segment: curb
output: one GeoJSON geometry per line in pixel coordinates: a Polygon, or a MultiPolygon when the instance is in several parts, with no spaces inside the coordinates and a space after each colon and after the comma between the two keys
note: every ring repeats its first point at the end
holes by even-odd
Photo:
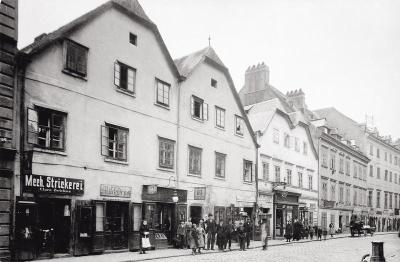
{"type": "MultiPolygon", "coordinates": [[[[320,241],[323,242],[323,241],[339,239],[348,238],[355,238],[348,235],[342,235],[344,236],[340,236],[332,238],[328,238],[325,240],[309,240],[290,242],[286,242],[268,245],[268,247],[280,246],[305,243],[320,241]]],[[[140,259],[128,260],[120,261],[123,262],[129,262],[144,261],[157,260],[169,258],[184,257],[195,256],[190,253],[186,254],[178,254],[152,258],[146,258],[140,259]]],[[[393,234],[397,234],[397,232],[378,232],[373,235],[382,235],[393,234]]],[[[207,251],[209,252],[204,252],[200,255],[205,255],[219,253],[221,252],[217,251],[207,251]]],[[[248,249],[253,249],[262,248],[261,244],[260,246],[255,246],[247,248],[248,249]]],[[[239,251],[239,248],[233,248],[232,251],[227,251],[227,253],[235,251],[239,251]]],[[[190,248],[186,250],[190,251],[190,248]]],[[[363,237],[363,234],[362,236],[359,237],[363,237]]]]}

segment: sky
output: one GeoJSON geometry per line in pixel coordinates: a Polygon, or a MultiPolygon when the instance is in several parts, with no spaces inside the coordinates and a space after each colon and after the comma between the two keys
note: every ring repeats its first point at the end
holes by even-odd
{"type": "MultiPolygon", "coordinates": [[[[229,69],[238,92],[243,85],[245,71],[248,66],[262,62],[266,63],[270,70],[270,84],[284,92],[301,88],[306,93],[306,102],[310,109],[334,107],[356,121],[365,123],[366,115],[373,116],[373,125],[379,129],[381,135],[390,135],[394,138],[400,138],[400,1],[394,0],[226,0],[139,0],[146,13],[157,25],[172,57],[177,58],[206,47],[210,36],[212,46],[224,63],[229,69]]],[[[102,4],[106,0],[19,0],[19,47],[21,48],[31,43],[35,37],[44,32],[48,33],[102,4]]]]}

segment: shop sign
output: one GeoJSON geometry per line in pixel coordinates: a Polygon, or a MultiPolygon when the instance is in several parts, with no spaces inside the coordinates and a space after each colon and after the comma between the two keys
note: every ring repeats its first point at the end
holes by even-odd
{"type": "Polygon", "coordinates": [[[100,196],[115,197],[129,198],[131,197],[132,187],[124,186],[113,185],[101,184],[100,187],[100,196]]]}
{"type": "Polygon", "coordinates": [[[40,175],[26,174],[24,177],[24,191],[32,193],[51,193],[55,194],[78,195],[84,195],[84,180],[80,179],[75,179],[69,178],[48,176],[40,175]]]}
{"type": "Polygon", "coordinates": [[[198,187],[194,188],[194,200],[205,200],[206,194],[206,187],[198,187]]]}
{"type": "Polygon", "coordinates": [[[259,195],[258,203],[260,207],[267,208],[271,208],[272,206],[273,201],[273,197],[272,195],[260,194],[259,195]]]}
{"type": "Polygon", "coordinates": [[[149,191],[146,193],[151,194],[156,194],[157,192],[157,185],[148,185],[147,190],[149,191]]]}

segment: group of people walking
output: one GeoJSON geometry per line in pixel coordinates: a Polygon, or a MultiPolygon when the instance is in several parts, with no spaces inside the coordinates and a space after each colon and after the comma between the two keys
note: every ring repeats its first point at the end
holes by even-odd
{"type": "Polygon", "coordinates": [[[207,220],[200,219],[198,223],[181,221],[177,229],[177,248],[189,248],[192,250],[192,254],[201,253],[201,249],[210,250],[214,250],[214,245],[216,244],[219,251],[231,250],[232,244],[232,240],[236,238],[236,236],[240,246],[240,250],[244,250],[250,246],[250,236],[252,231],[252,227],[249,219],[242,221],[236,226],[231,219],[227,224],[222,220],[217,223],[214,219],[212,214],[209,214],[207,220]]]}
{"type": "Polygon", "coordinates": [[[322,240],[322,236],[323,237],[325,241],[328,234],[329,233],[333,238],[333,236],[336,232],[335,231],[334,225],[333,223],[329,224],[329,232],[326,228],[322,228],[321,226],[314,225],[316,226],[307,225],[309,226],[304,226],[301,222],[296,219],[295,220],[292,225],[291,221],[290,221],[286,224],[284,237],[286,238],[286,242],[291,242],[289,241],[294,240],[298,241],[302,239],[308,239],[313,240],[315,236],[318,240],[322,240]]]}

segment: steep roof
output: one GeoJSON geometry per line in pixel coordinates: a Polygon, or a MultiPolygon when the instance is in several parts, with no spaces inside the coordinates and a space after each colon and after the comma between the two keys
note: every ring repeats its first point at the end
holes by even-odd
{"type": "Polygon", "coordinates": [[[184,78],[188,78],[191,74],[197,67],[199,65],[203,63],[207,63],[219,70],[224,74],[228,82],[228,84],[243,118],[245,122],[251,136],[253,142],[256,147],[259,147],[253,130],[246,113],[241,102],[233,81],[228,69],[221,60],[216,53],[214,49],[210,46],[175,60],[174,61],[180,73],[184,78]]]}
{"type": "Polygon", "coordinates": [[[226,68],[226,67],[216,53],[214,49],[210,46],[185,56],[174,60],[174,62],[176,65],[181,75],[187,78],[196,67],[198,65],[206,58],[210,59],[222,67],[226,68]]]}
{"type": "Polygon", "coordinates": [[[122,12],[132,19],[138,22],[149,29],[154,33],[159,44],[172,70],[179,79],[180,77],[179,72],[174,63],[157,27],[146,14],[140,4],[137,0],[111,0],[94,9],[52,32],[48,34],[44,34],[38,39],[31,44],[23,48],[20,52],[30,57],[42,51],[51,45],[62,39],[81,27],[85,25],[109,9],[114,8],[122,12]]]}

